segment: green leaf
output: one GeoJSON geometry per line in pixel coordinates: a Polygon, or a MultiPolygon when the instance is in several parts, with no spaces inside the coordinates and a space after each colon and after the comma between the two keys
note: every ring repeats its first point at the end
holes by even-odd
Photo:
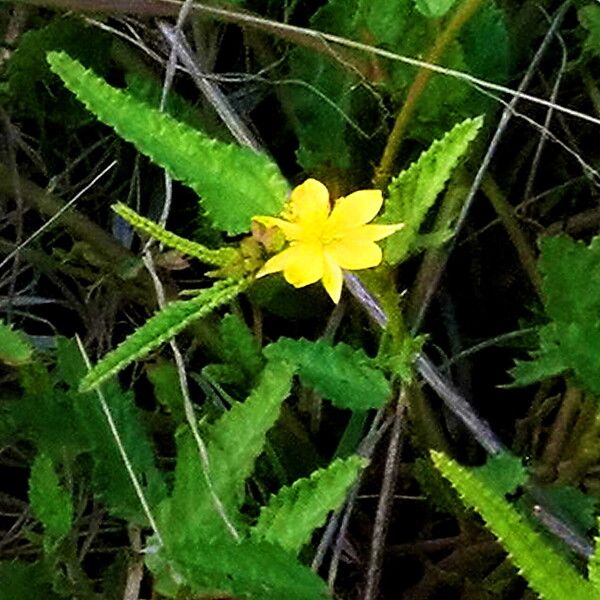
{"type": "Polygon", "coordinates": [[[236,404],[215,423],[210,430],[209,455],[212,464],[219,465],[213,474],[213,482],[216,491],[226,507],[239,508],[243,497],[243,486],[247,478],[253,473],[255,459],[262,453],[267,433],[276,422],[282,403],[290,393],[293,371],[291,367],[276,360],[268,362],[255,389],[243,403],[236,404]]]}
{"type": "MultiPolygon", "coordinates": [[[[110,61],[110,49],[112,36],[99,28],[87,25],[82,19],[72,16],[58,16],[39,29],[31,29],[24,31],[9,59],[6,68],[9,95],[19,112],[29,118],[34,117],[60,123],[64,128],[65,124],[75,126],[89,120],[90,116],[76,100],[64,88],[56,76],[52,73],[46,60],[46,54],[53,50],[64,50],[88,66],[92,66],[102,72],[106,71],[110,61]],[[87,40],[85,44],[80,43],[82,39],[87,40]]],[[[35,23],[30,22],[29,27],[35,23]]]]}
{"type": "Polygon", "coordinates": [[[10,366],[20,366],[30,361],[33,353],[33,349],[30,344],[26,341],[22,333],[13,329],[0,320],[0,361],[10,366]]]}
{"type": "MultiPolygon", "coordinates": [[[[159,107],[161,104],[163,89],[162,83],[158,77],[152,78],[145,74],[138,71],[133,70],[125,72],[125,78],[127,86],[127,91],[133,96],[144,103],[154,107],[159,107]]],[[[203,124],[202,115],[197,107],[191,105],[181,96],[175,91],[171,89],[165,100],[164,111],[179,121],[185,123],[195,129],[203,129],[203,124]]],[[[116,45],[117,52],[120,46],[116,45]]],[[[122,65],[127,69],[127,64],[122,65]]]]}
{"type": "Polygon", "coordinates": [[[290,58],[290,67],[296,80],[305,82],[305,85],[293,89],[289,96],[289,103],[294,115],[294,123],[299,146],[296,159],[306,172],[317,173],[327,168],[348,169],[351,164],[351,154],[349,145],[346,140],[352,88],[356,83],[356,76],[345,71],[338,65],[332,64],[331,60],[304,49],[293,49],[290,58]],[[332,147],[332,139],[336,140],[335,151],[332,147]]]}
{"type": "Polygon", "coordinates": [[[259,342],[245,322],[238,316],[234,314],[228,314],[222,320],[220,324],[220,331],[222,346],[223,358],[231,365],[241,370],[247,377],[251,379],[257,375],[262,368],[264,363],[259,342]]]}
{"type": "MultiPolygon", "coordinates": [[[[352,150],[347,137],[349,126],[352,98],[359,79],[355,72],[336,62],[334,58],[317,53],[312,50],[297,48],[290,53],[290,78],[296,82],[302,81],[305,85],[297,85],[289,88],[289,93],[285,98],[294,116],[293,124],[298,138],[299,146],[297,157],[304,170],[314,175],[328,169],[348,169],[352,162],[352,150]]],[[[353,23],[356,0],[331,0],[314,14],[310,21],[311,26],[315,29],[353,38],[353,23]]]]}
{"type": "Polygon", "coordinates": [[[40,452],[50,455],[56,463],[71,459],[90,448],[89,440],[82,430],[74,406],[74,396],[62,389],[65,386],[59,384],[64,381],[57,372],[50,374],[44,366],[35,362],[20,369],[20,382],[23,389],[23,394],[19,401],[11,404],[10,415],[14,420],[19,439],[29,439],[40,452]]]}
{"type": "Polygon", "coordinates": [[[577,242],[566,236],[544,238],[541,242],[541,253],[539,261],[539,267],[543,277],[544,306],[549,317],[555,321],[570,322],[581,322],[586,319],[594,319],[600,312],[600,236],[593,239],[588,247],[584,242],[577,242]]]}
{"type": "Polygon", "coordinates": [[[54,538],[61,538],[67,535],[71,528],[73,517],[73,507],[70,495],[60,484],[50,457],[44,454],[38,454],[32,465],[29,482],[29,499],[32,511],[36,518],[42,522],[46,534],[54,538]]]}
{"type": "Polygon", "coordinates": [[[526,386],[539,381],[562,374],[569,369],[569,365],[559,347],[556,326],[552,323],[546,326],[541,327],[538,333],[540,349],[530,353],[532,360],[528,361],[515,360],[516,366],[509,371],[514,379],[513,385],[518,386],[526,386]]]}
{"type": "Polygon", "coordinates": [[[600,56],[600,5],[589,4],[579,9],[578,14],[579,20],[583,28],[587,30],[588,34],[584,42],[583,49],[584,53],[592,57],[596,57],[600,56]]]}
{"type": "Polygon", "coordinates": [[[256,215],[273,215],[281,213],[289,187],[275,164],[268,158],[245,147],[227,144],[208,138],[200,132],[147,105],[121,90],[112,87],[64,53],[50,52],[47,57],[52,69],[62,78],[66,86],[103,122],[113,127],[120,136],[134,144],[138,150],[166,169],[173,177],[191,187],[201,198],[202,206],[216,227],[232,234],[250,231],[251,218],[256,215]]]}
{"type": "MultiPolygon", "coordinates": [[[[238,510],[244,498],[244,483],[253,471],[255,460],[263,451],[266,435],[277,419],[281,405],[290,392],[292,376],[292,368],[277,362],[268,362],[258,384],[245,402],[237,404],[220,418],[209,430],[208,454],[209,470],[208,476],[214,493],[221,503],[229,518],[235,522],[238,518],[238,510]]],[[[163,505],[161,512],[162,530],[167,532],[170,547],[182,547],[188,544],[229,535],[216,511],[214,500],[207,485],[198,449],[189,431],[183,430],[177,437],[177,459],[173,494],[163,505]]]]}
{"type": "Polygon", "coordinates": [[[55,600],[61,597],[56,594],[53,590],[50,581],[50,575],[43,562],[3,561],[0,564],[0,600],[55,600]]]}
{"type": "Polygon", "coordinates": [[[465,503],[479,512],[488,527],[499,539],[506,548],[512,561],[520,570],[532,589],[547,600],[588,600],[600,597],[599,592],[578,573],[576,569],[539,534],[498,491],[490,476],[490,471],[478,469],[467,469],[441,453],[431,452],[432,458],[435,465],[457,490],[465,503]]]}
{"type": "Polygon", "coordinates": [[[294,366],[303,383],[308,386],[340,408],[355,410],[366,410],[383,406],[390,399],[391,391],[389,383],[381,372],[376,367],[375,361],[367,356],[362,349],[355,349],[343,343],[332,345],[323,339],[313,342],[303,339],[297,340],[282,338],[264,349],[265,356],[270,360],[275,359],[284,361],[294,366]]]}
{"type": "Polygon", "coordinates": [[[350,488],[354,483],[361,469],[365,467],[368,461],[358,456],[352,456],[345,459],[334,460],[327,468],[314,471],[309,478],[298,479],[292,486],[284,488],[271,498],[268,504],[262,508],[259,519],[252,531],[253,537],[278,545],[288,552],[297,554],[308,541],[314,530],[323,525],[329,512],[335,510],[343,503],[350,488]]]}
{"type": "Polygon", "coordinates": [[[216,283],[190,300],[172,302],[166,305],[164,309],[157,313],[105,357],[89,371],[80,384],[80,391],[85,392],[91,390],[135,360],[142,358],[155,348],[169,340],[186,327],[191,322],[205,316],[221,305],[230,301],[236,296],[248,285],[247,281],[240,281],[224,280],[216,283]]]}
{"type": "Polygon", "coordinates": [[[519,362],[511,372],[517,385],[524,385],[570,370],[574,372],[580,384],[594,394],[600,394],[600,370],[597,359],[600,348],[600,254],[600,237],[594,238],[588,247],[582,242],[577,242],[565,236],[542,239],[539,266],[543,279],[543,293],[545,310],[551,322],[539,330],[539,348],[532,353],[532,362],[519,362]]]}
{"type": "Polygon", "coordinates": [[[385,205],[385,210],[381,218],[381,223],[404,223],[405,227],[385,241],[384,256],[386,263],[393,265],[406,258],[412,249],[427,214],[439,194],[444,188],[453,171],[466,152],[470,143],[476,136],[483,122],[482,118],[468,119],[457,125],[440,140],[436,141],[407,169],[394,178],[388,189],[389,196],[385,205]]]}
{"type": "Polygon", "coordinates": [[[255,600],[325,600],[329,596],[324,582],[308,568],[297,562],[293,556],[283,551],[280,547],[252,540],[243,540],[237,543],[231,538],[224,536],[220,539],[210,542],[200,540],[183,547],[173,556],[173,563],[161,556],[148,556],[147,563],[155,577],[157,591],[169,597],[191,597],[189,593],[205,597],[234,597],[255,600]],[[173,580],[168,574],[174,572],[186,583],[180,587],[183,594],[177,595],[177,588],[173,589],[173,580]]]}
{"type": "Polygon", "coordinates": [[[179,236],[168,231],[158,224],[138,214],[132,209],[121,203],[112,206],[113,211],[129,223],[132,227],[149,235],[163,244],[184,254],[195,258],[204,263],[223,267],[235,261],[238,256],[238,252],[234,248],[226,247],[218,249],[210,249],[200,244],[188,239],[179,236]]]}
{"type": "MultiPolygon", "coordinates": [[[[504,12],[494,1],[488,1],[483,4],[464,26],[459,34],[459,38],[464,54],[464,60],[471,74],[498,83],[503,83],[507,81],[510,75],[512,42],[504,12]]],[[[482,94],[479,94],[482,112],[489,105],[490,99],[482,94]]]]}
{"type": "Polygon", "coordinates": [[[392,48],[399,50],[409,28],[414,23],[412,5],[413,0],[359,0],[358,14],[355,20],[355,28],[359,30],[365,27],[372,35],[377,46],[383,44],[392,48]]]}
{"type": "MultiPolygon", "coordinates": [[[[51,373],[42,365],[34,363],[25,366],[19,371],[24,394],[18,402],[5,403],[6,414],[1,417],[9,421],[15,432],[12,441],[24,439],[32,442],[40,454],[47,456],[56,464],[74,464],[78,457],[91,475],[91,484],[98,498],[105,503],[110,513],[137,523],[145,524],[145,516],[101,407],[95,396],[83,396],[77,390],[81,375],[86,368],[75,342],[58,338],[58,363],[51,373]]],[[[142,412],[136,407],[131,393],[125,393],[113,382],[109,382],[104,389],[105,398],[118,429],[121,439],[134,471],[141,482],[143,491],[152,506],[156,505],[165,497],[166,489],[161,472],[155,467],[155,451],[142,421],[142,412]]]]}
{"type": "Polygon", "coordinates": [[[418,11],[426,17],[431,18],[438,18],[443,16],[453,7],[457,0],[415,0],[415,5],[418,11]]]}
{"type": "MultiPolygon", "coordinates": [[[[89,396],[78,397],[75,406],[78,427],[87,437],[90,448],[89,454],[92,460],[92,484],[97,496],[106,506],[111,514],[139,524],[146,524],[146,518],[112,433],[109,428],[106,417],[97,399],[89,396]]],[[[105,399],[118,430],[124,448],[133,470],[141,484],[142,490],[151,508],[158,505],[166,496],[166,487],[162,473],[157,468],[155,462],[155,449],[142,421],[142,412],[136,407],[131,393],[122,391],[115,383],[111,382],[105,386],[104,393],[105,399]]]]}
{"type": "Polygon", "coordinates": [[[582,537],[585,537],[596,524],[596,506],[598,503],[598,499],[585,493],[579,489],[569,486],[561,486],[559,487],[543,487],[543,491],[544,507],[555,516],[567,524],[582,537]]]}
{"type": "Polygon", "coordinates": [[[176,367],[173,363],[163,359],[158,361],[156,364],[149,365],[146,371],[148,378],[153,386],[155,396],[157,401],[170,412],[178,423],[185,422],[184,401],[181,391],[179,375],[176,367]]]}
{"type": "Polygon", "coordinates": [[[53,375],[60,381],[65,383],[73,390],[77,390],[80,382],[87,372],[87,367],[80,350],[75,340],[69,339],[58,335],[56,342],[56,368],[53,375]]]}
{"type": "Polygon", "coordinates": [[[484,466],[476,468],[474,471],[481,480],[485,482],[489,490],[499,495],[513,494],[519,486],[523,485],[528,477],[520,459],[509,452],[504,452],[489,458],[484,466]]]}

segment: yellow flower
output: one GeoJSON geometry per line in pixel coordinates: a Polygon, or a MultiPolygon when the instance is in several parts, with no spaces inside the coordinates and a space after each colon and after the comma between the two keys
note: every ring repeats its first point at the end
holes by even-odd
{"type": "Polygon", "coordinates": [[[287,282],[299,288],[322,280],[324,288],[335,303],[339,302],[343,283],[343,269],[354,270],[372,268],[382,262],[382,251],[375,242],[384,238],[399,230],[404,224],[383,225],[367,224],[379,213],[383,200],[380,190],[360,190],[337,200],[331,210],[328,189],[316,179],[308,179],[292,191],[290,200],[282,217],[256,216],[254,220],[268,227],[276,227],[280,229],[289,243],[288,247],[268,260],[256,275],[260,277],[282,271],[287,282]]]}

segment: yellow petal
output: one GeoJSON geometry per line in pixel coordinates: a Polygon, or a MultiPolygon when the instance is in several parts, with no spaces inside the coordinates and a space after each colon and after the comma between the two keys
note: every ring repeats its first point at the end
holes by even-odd
{"type": "Polygon", "coordinates": [[[382,260],[382,252],[378,245],[373,242],[369,241],[349,239],[345,239],[327,245],[325,252],[343,269],[355,270],[369,268],[379,265],[382,260]]]}
{"type": "Polygon", "coordinates": [[[298,243],[285,250],[286,258],[286,263],[283,270],[286,281],[298,288],[314,283],[322,278],[324,269],[323,260],[323,253],[321,245],[317,243],[298,243]]]}
{"type": "Polygon", "coordinates": [[[357,241],[378,241],[385,238],[403,228],[405,224],[401,223],[399,224],[391,224],[387,225],[377,224],[372,224],[364,225],[354,230],[347,232],[345,237],[351,238],[357,241]]]}
{"type": "Polygon", "coordinates": [[[257,273],[256,276],[258,278],[284,270],[289,261],[293,259],[295,253],[291,252],[292,248],[290,247],[275,255],[266,262],[257,273]]]}
{"type": "Polygon", "coordinates": [[[267,227],[277,227],[282,231],[287,240],[296,240],[301,233],[300,228],[297,224],[289,222],[279,218],[267,216],[254,216],[253,220],[267,227]]]}
{"type": "Polygon", "coordinates": [[[292,192],[290,198],[289,209],[291,213],[291,219],[303,227],[307,227],[311,228],[315,226],[322,227],[328,217],[330,209],[329,200],[329,193],[326,187],[320,182],[314,179],[307,179],[304,183],[296,187],[292,192]]]}
{"type": "Polygon", "coordinates": [[[337,200],[331,213],[328,223],[328,229],[331,234],[335,230],[341,230],[355,227],[366,224],[376,216],[381,208],[383,201],[381,190],[360,190],[337,200]]]}
{"type": "Polygon", "coordinates": [[[326,253],[324,257],[324,270],[322,279],[324,288],[332,299],[334,303],[338,303],[340,299],[343,285],[343,274],[341,269],[335,261],[326,253]]]}

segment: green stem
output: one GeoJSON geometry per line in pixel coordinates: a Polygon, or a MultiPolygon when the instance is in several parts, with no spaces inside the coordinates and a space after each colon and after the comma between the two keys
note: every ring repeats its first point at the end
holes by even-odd
{"type": "MultiPolygon", "coordinates": [[[[374,184],[377,188],[383,188],[391,177],[393,166],[408,125],[417,105],[418,101],[434,73],[429,68],[421,67],[418,72],[408,92],[404,103],[396,118],[392,131],[389,135],[385,149],[379,164],[375,171],[374,184]]],[[[470,19],[481,6],[484,0],[464,0],[435,41],[433,46],[423,60],[429,63],[438,64],[448,47],[455,39],[461,29],[470,19]]]]}
{"type": "Polygon", "coordinates": [[[539,296],[541,297],[542,282],[541,277],[537,268],[536,257],[518,223],[513,214],[513,207],[509,204],[494,180],[487,174],[482,181],[481,189],[488,198],[506,230],[518,254],[521,263],[539,296]]]}
{"type": "MultiPolygon", "coordinates": [[[[445,266],[450,246],[446,245],[441,247],[434,247],[427,250],[423,258],[413,285],[410,290],[406,305],[406,320],[413,332],[419,329],[420,325],[419,319],[421,308],[429,302],[429,297],[436,288],[432,283],[438,279],[440,270],[445,266]]],[[[459,215],[463,202],[469,191],[470,181],[464,169],[458,169],[450,183],[448,189],[444,195],[435,219],[433,231],[449,230],[459,215]]]]}

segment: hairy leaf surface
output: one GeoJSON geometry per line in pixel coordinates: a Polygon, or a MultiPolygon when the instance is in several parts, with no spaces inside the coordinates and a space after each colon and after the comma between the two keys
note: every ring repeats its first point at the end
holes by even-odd
{"type": "Polygon", "coordinates": [[[114,211],[134,228],[152,237],[163,244],[184,254],[195,258],[204,263],[217,266],[225,266],[235,260],[238,255],[237,251],[232,248],[226,247],[218,249],[210,249],[203,245],[188,239],[179,236],[167,230],[160,225],[140,215],[130,208],[122,203],[118,203],[112,207],[114,211]]]}

